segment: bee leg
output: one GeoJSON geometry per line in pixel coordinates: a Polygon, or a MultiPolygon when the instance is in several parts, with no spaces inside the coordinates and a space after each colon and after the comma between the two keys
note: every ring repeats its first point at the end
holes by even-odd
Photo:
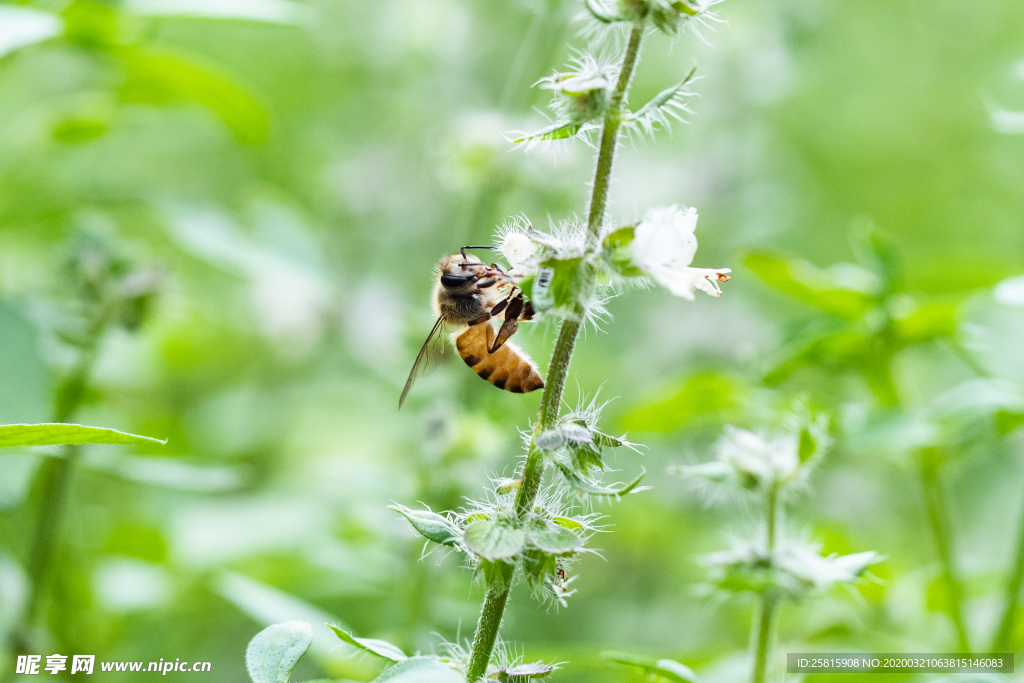
{"type": "Polygon", "coordinates": [[[472,326],[488,321],[492,317],[492,313],[488,312],[484,312],[468,321],[468,325],[472,326]]]}
{"type": "Polygon", "coordinates": [[[531,302],[528,301],[524,303],[522,312],[520,316],[520,320],[527,321],[532,321],[535,316],[535,310],[531,302]]]}
{"type": "Polygon", "coordinates": [[[518,321],[524,307],[523,295],[519,293],[510,298],[507,308],[505,310],[505,319],[488,353],[494,353],[515,333],[518,328],[518,321]]]}

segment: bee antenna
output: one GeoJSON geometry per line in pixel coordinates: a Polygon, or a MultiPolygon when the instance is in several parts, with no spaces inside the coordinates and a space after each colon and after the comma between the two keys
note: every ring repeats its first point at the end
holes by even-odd
{"type": "Polygon", "coordinates": [[[467,260],[467,256],[465,252],[466,249],[487,249],[491,250],[495,247],[484,245],[468,245],[461,248],[460,251],[464,260],[467,260]]]}

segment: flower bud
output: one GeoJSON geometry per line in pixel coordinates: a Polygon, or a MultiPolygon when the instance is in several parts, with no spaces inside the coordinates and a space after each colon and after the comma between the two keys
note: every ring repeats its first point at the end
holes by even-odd
{"type": "Polygon", "coordinates": [[[560,119],[573,124],[579,125],[602,118],[607,110],[610,100],[612,81],[608,74],[599,69],[593,60],[585,60],[581,65],[581,70],[576,73],[557,73],[543,80],[541,87],[555,92],[555,100],[552,104],[560,119]]]}

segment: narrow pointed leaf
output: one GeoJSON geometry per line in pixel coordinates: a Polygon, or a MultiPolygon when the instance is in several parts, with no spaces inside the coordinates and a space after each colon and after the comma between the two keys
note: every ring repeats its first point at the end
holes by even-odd
{"type": "Polygon", "coordinates": [[[563,476],[574,491],[591,495],[608,496],[620,496],[636,490],[646,473],[643,469],[638,477],[629,482],[608,486],[593,483],[583,478],[566,465],[559,462],[557,464],[563,476]]]}
{"type": "Polygon", "coordinates": [[[386,641],[375,639],[358,638],[338,627],[328,623],[327,625],[341,640],[354,646],[359,649],[370,653],[393,662],[400,662],[408,659],[407,655],[398,647],[386,641]]]}
{"type": "Polygon", "coordinates": [[[518,554],[525,546],[526,538],[525,532],[521,529],[516,527],[510,522],[502,520],[482,520],[473,523],[466,528],[463,536],[465,545],[476,555],[491,561],[511,558],[518,554]]]}
{"type": "Polygon", "coordinates": [[[149,437],[137,435],[110,429],[63,423],[44,423],[42,424],[16,424],[0,426],[0,448],[57,445],[84,444],[104,444],[127,445],[132,444],[165,445],[166,441],[149,437]]]}
{"type": "Polygon", "coordinates": [[[684,79],[673,86],[662,91],[649,101],[638,111],[627,115],[627,120],[640,120],[650,116],[654,111],[663,107],[674,99],[677,95],[681,93],[687,84],[693,80],[696,72],[696,67],[693,67],[684,79]]]}
{"type": "Polygon", "coordinates": [[[569,122],[571,123],[556,123],[551,125],[536,132],[512,140],[516,144],[533,141],[550,141],[570,138],[575,135],[580,131],[581,125],[569,122]]]}
{"type": "Polygon", "coordinates": [[[388,507],[406,517],[415,530],[429,540],[444,545],[454,546],[457,542],[459,537],[459,531],[448,519],[443,516],[428,510],[413,510],[400,505],[396,505],[388,507]]]}
{"type": "Polygon", "coordinates": [[[682,13],[691,16],[696,16],[699,10],[683,0],[678,0],[672,3],[672,7],[682,13]]]}
{"type": "Polygon", "coordinates": [[[531,663],[527,664],[522,664],[505,669],[505,673],[511,677],[540,678],[546,676],[555,670],[553,666],[539,663],[531,663]]]}
{"type": "Polygon", "coordinates": [[[551,520],[556,524],[570,530],[575,530],[582,529],[584,525],[576,519],[559,516],[556,516],[551,520]]]}
{"type": "Polygon", "coordinates": [[[291,621],[272,625],[257,634],[250,642],[246,650],[246,666],[253,683],[287,683],[289,675],[312,642],[313,634],[309,623],[298,621],[291,621]]]}

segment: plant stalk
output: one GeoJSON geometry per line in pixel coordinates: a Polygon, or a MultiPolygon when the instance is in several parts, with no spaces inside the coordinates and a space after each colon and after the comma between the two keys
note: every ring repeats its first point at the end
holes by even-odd
{"type": "MultiPolygon", "coordinates": [[[[44,464],[40,479],[41,496],[38,521],[29,556],[28,569],[32,587],[24,617],[19,646],[23,648],[30,644],[32,628],[40,617],[51,576],[54,554],[70,493],[74,472],[81,452],[78,445],[63,446],[63,457],[48,460],[44,464]]],[[[55,403],[54,422],[67,422],[72,419],[83,399],[97,354],[99,341],[106,326],[106,315],[100,315],[89,331],[88,341],[69,377],[58,389],[55,403]]]]}
{"type": "Polygon", "coordinates": [[[1016,624],[1016,614],[1019,606],[1021,589],[1024,582],[1024,507],[1022,513],[1018,531],[1019,535],[1014,563],[1005,585],[1005,607],[999,629],[993,641],[990,652],[1008,651],[1010,638],[1016,624]]]}
{"type": "MultiPolygon", "coordinates": [[[[620,73],[603,126],[588,217],[588,247],[592,247],[600,241],[621,121],[622,107],[638,59],[644,31],[643,23],[633,25],[624,56],[620,73]]],[[[585,312],[579,303],[572,317],[567,317],[562,323],[548,369],[548,375],[539,410],[539,418],[534,428],[534,438],[557,422],[570,362],[585,312]]],[[[487,590],[473,642],[467,676],[469,682],[474,683],[486,674],[508,597],[511,581],[506,581],[500,586],[491,585],[487,590]]],[[[516,514],[521,516],[532,510],[542,480],[546,463],[544,453],[531,442],[515,503],[516,514]]],[[[583,281],[581,289],[586,292],[593,283],[583,281]]]]}
{"type": "Polygon", "coordinates": [[[957,575],[953,558],[949,519],[947,513],[948,507],[938,472],[940,465],[938,461],[939,453],[934,449],[924,449],[919,454],[919,461],[924,500],[928,521],[942,568],[942,576],[947,586],[949,614],[954,623],[957,633],[959,651],[963,653],[971,652],[966,626],[963,618],[961,605],[963,597],[963,590],[957,575]]]}
{"type": "Polygon", "coordinates": [[[779,600],[773,593],[769,592],[763,595],[759,618],[756,624],[756,643],[755,658],[752,676],[752,683],[766,683],[768,667],[770,657],[772,630],[775,612],[779,600]]]}
{"type": "MultiPolygon", "coordinates": [[[[779,598],[773,590],[769,589],[762,595],[759,619],[755,622],[755,632],[753,637],[755,644],[755,655],[752,673],[752,683],[764,683],[766,680],[771,651],[771,640],[774,617],[779,598]]],[[[765,551],[770,562],[774,565],[774,553],[778,535],[777,531],[779,515],[778,485],[773,482],[766,493],[765,503],[766,513],[766,540],[765,551]]]]}
{"type": "MultiPolygon", "coordinates": [[[[942,568],[943,580],[947,587],[948,603],[948,613],[956,628],[959,650],[963,653],[971,653],[967,629],[962,612],[963,588],[956,571],[953,554],[947,502],[940,477],[941,462],[939,449],[931,448],[918,451],[918,470],[928,525],[942,568]]],[[[892,352],[888,352],[882,371],[874,380],[867,378],[876,396],[882,405],[903,411],[903,405],[891,373],[890,365],[892,352]]],[[[1024,562],[1024,536],[1018,554],[1018,565],[1024,562]]],[[[1024,577],[1024,566],[1020,567],[1024,577]]]]}

